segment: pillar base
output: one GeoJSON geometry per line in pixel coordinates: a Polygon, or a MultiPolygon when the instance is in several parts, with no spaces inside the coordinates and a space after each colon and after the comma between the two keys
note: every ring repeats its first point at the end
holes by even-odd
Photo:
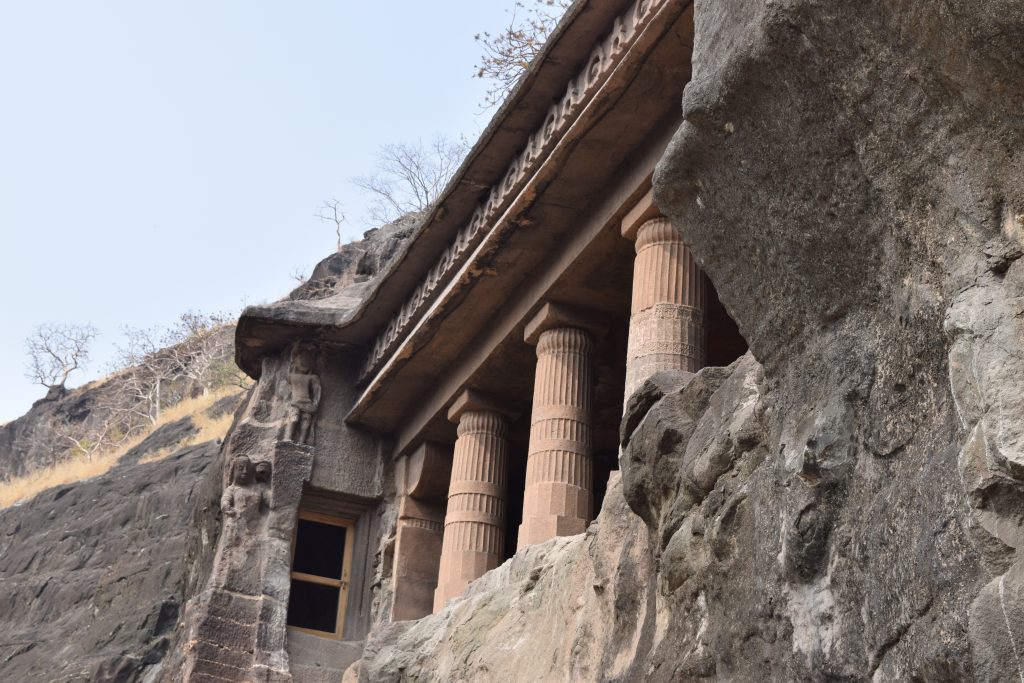
{"type": "Polygon", "coordinates": [[[457,557],[458,567],[448,567],[449,571],[447,578],[438,582],[434,596],[433,611],[438,612],[449,600],[462,594],[470,583],[497,566],[493,553],[487,552],[464,551],[457,557]]]}
{"type": "Polygon", "coordinates": [[[394,575],[394,597],[392,607],[392,621],[399,621],[419,619],[432,613],[442,548],[444,507],[426,504],[407,496],[402,499],[396,537],[394,575]]]}
{"type": "Polygon", "coordinates": [[[540,517],[532,517],[527,519],[520,525],[518,533],[517,550],[526,546],[544,542],[556,536],[569,536],[584,533],[588,525],[587,521],[578,517],[570,517],[555,515],[540,517]]]}

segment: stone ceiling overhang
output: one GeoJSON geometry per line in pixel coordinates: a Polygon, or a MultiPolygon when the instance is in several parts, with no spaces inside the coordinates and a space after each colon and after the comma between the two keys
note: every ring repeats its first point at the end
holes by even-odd
{"type": "MultiPolygon", "coordinates": [[[[541,305],[537,297],[559,291],[573,295],[589,290],[577,272],[575,291],[556,282],[562,272],[615,261],[631,269],[631,247],[617,231],[622,216],[647,190],[646,180],[679,122],[681,92],[689,77],[689,60],[692,41],[692,15],[689,3],[666,0],[632,4],[612,22],[575,82],[582,84],[572,113],[559,123],[557,113],[569,109],[556,100],[550,135],[543,135],[542,153],[531,159],[531,146],[536,145],[537,133],[517,158],[529,171],[518,174],[514,161],[503,186],[509,189],[494,202],[493,217],[483,223],[478,240],[461,245],[457,238],[428,271],[423,299],[407,298],[381,330],[362,367],[363,391],[346,420],[390,434],[408,431],[408,424],[423,424],[449,397],[437,387],[450,382],[450,366],[463,363],[464,356],[488,352],[504,341],[491,333],[498,310],[541,305]]],[[[608,307],[628,309],[629,273],[620,292],[605,291],[608,307]]]]}
{"type": "MultiPolygon", "coordinates": [[[[579,0],[572,5],[512,93],[501,106],[419,228],[372,291],[359,303],[329,299],[313,302],[286,301],[247,307],[240,317],[236,334],[236,361],[246,373],[258,379],[261,358],[297,339],[322,339],[343,347],[372,347],[378,335],[423,280],[480,207],[500,187],[513,161],[518,158],[538,129],[543,127],[553,105],[564,99],[568,83],[576,78],[600,39],[607,34],[617,18],[633,6],[630,0],[579,0]]],[[[664,4],[667,0],[642,0],[641,7],[664,4]]]]}

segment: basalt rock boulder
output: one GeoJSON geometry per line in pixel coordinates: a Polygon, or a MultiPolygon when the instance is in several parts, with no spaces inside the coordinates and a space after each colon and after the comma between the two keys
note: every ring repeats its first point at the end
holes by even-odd
{"type": "Polygon", "coordinates": [[[335,253],[328,256],[315,266],[308,280],[292,291],[287,298],[292,301],[317,300],[331,297],[350,287],[361,292],[367,283],[385,270],[422,222],[422,215],[414,212],[403,216],[388,224],[366,231],[361,240],[344,245],[335,253]]]}
{"type": "Polygon", "coordinates": [[[1018,680],[1023,627],[1017,564],[1023,506],[1024,414],[1024,226],[1024,51],[1024,6],[1017,2],[952,0],[879,2],[729,0],[697,3],[694,77],[683,95],[683,122],[655,175],[656,197],[691,246],[763,367],[769,392],[762,418],[768,459],[745,493],[750,541],[739,550],[762,561],[718,580],[720,615],[707,617],[714,675],[893,680],[1018,680]],[[758,591],[733,592],[754,582],[758,591]]]}

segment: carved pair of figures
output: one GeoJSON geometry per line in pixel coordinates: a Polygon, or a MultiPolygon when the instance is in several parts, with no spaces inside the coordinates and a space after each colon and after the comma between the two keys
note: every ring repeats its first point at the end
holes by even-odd
{"type": "Polygon", "coordinates": [[[240,455],[232,459],[230,482],[224,491],[221,501],[221,509],[227,515],[236,519],[255,519],[269,504],[268,490],[270,485],[271,471],[272,467],[270,461],[260,461],[254,465],[248,456],[240,455]]]}
{"type": "Polygon", "coordinates": [[[221,509],[223,516],[223,529],[220,544],[213,567],[213,580],[216,587],[251,593],[258,588],[259,564],[250,562],[253,546],[264,533],[264,520],[270,505],[271,462],[261,461],[254,464],[248,456],[238,455],[231,460],[230,479],[221,498],[221,509]]]}
{"type": "MultiPolygon", "coordinates": [[[[252,544],[265,533],[264,521],[271,502],[271,463],[268,459],[255,462],[246,455],[240,454],[231,459],[228,482],[221,499],[221,508],[224,520],[222,544],[215,562],[215,574],[219,585],[256,590],[258,563],[251,562],[252,544]]],[[[312,442],[315,418],[321,400],[321,382],[314,370],[315,362],[314,350],[307,346],[297,344],[292,351],[287,379],[289,391],[286,416],[278,435],[279,440],[307,446],[312,442]]]]}
{"type": "Polygon", "coordinates": [[[220,499],[220,508],[224,515],[224,529],[229,536],[245,535],[255,531],[256,522],[270,504],[269,488],[270,484],[270,462],[265,460],[255,464],[246,456],[238,456],[231,461],[231,473],[230,482],[224,489],[224,494],[220,499]]]}

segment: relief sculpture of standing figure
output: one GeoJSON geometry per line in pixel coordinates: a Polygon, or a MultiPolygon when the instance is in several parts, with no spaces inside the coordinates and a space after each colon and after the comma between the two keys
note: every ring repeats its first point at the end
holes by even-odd
{"type": "Polygon", "coordinates": [[[214,562],[213,574],[215,586],[251,592],[257,588],[258,573],[251,568],[249,558],[253,543],[258,541],[263,513],[268,509],[269,498],[265,486],[256,479],[256,472],[252,461],[246,456],[237,456],[231,461],[230,474],[230,484],[225,488],[221,500],[221,510],[224,517],[221,545],[214,562]]]}
{"type": "Polygon", "coordinates": [[[290,394],[288,412],[281,439],[305,445],[311,445],[315,417],[321,398],[321,383],[319,378],[313,371],[313,354],[309,349],[296,348],[292,355],[291,369],[288,375],[290,394]]]}
{"type": "Polygon", "coordinates": [[[263,487],[256,481],[254,465],[247,456],[236,456],[232,462],[231,471],[231,483],[224,491],[221,502],[221,508],[226,517],[228,522],[236,526],[241,526],[240,532],[251,531],[250,526],[257,520],[266,504],[266,497],[263,487]]]}

